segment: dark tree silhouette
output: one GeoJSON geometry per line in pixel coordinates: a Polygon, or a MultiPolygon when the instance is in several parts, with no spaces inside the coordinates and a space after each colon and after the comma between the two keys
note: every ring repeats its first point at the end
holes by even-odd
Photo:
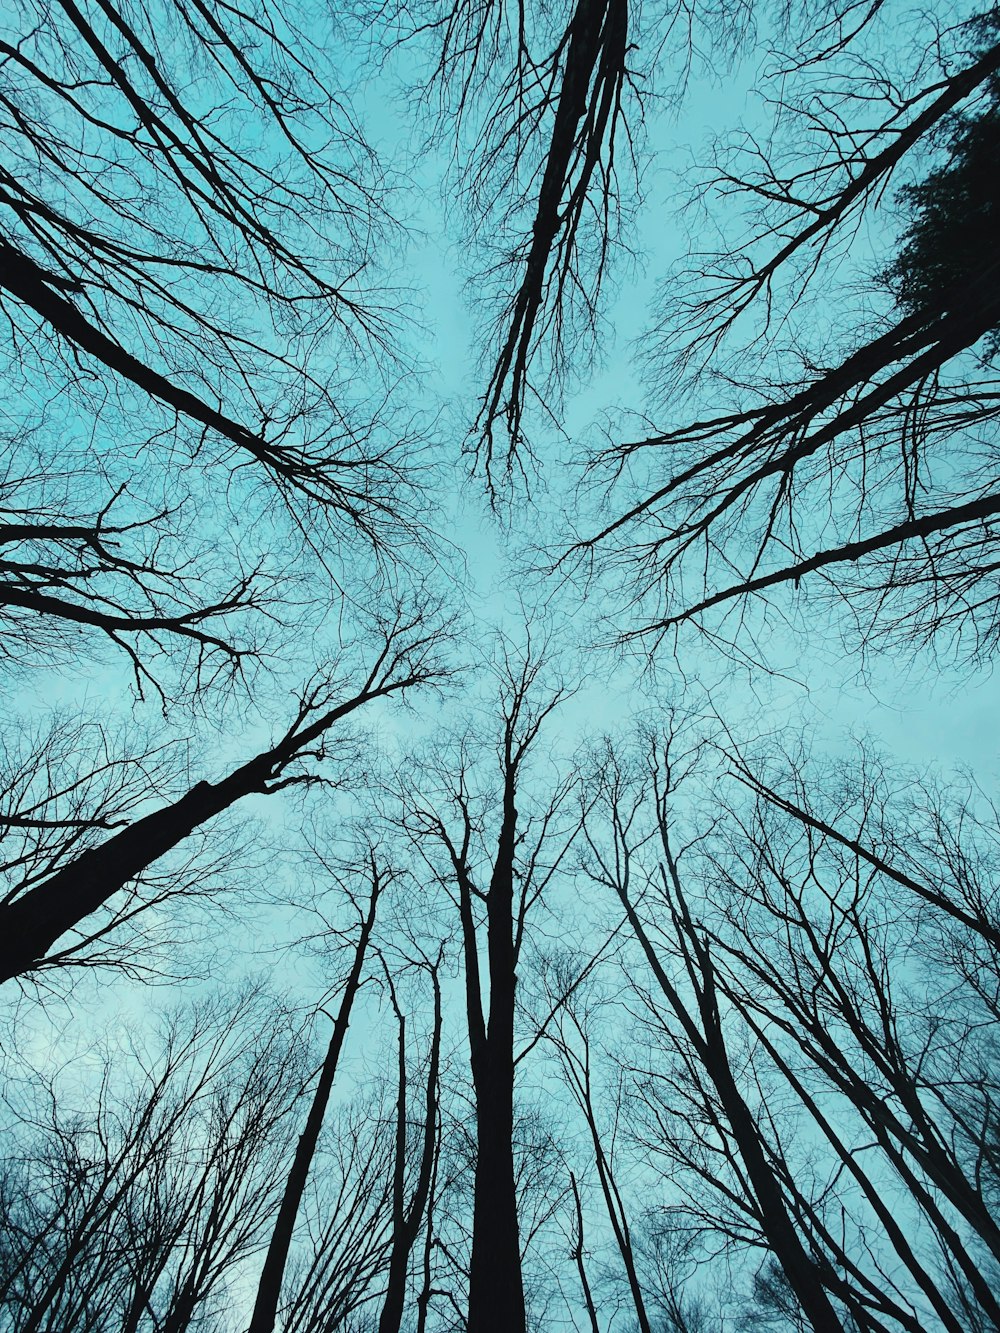
{"type": "MultiPolygon", "coordinates": [[[[934,903],[928,913],[918,879],[908,881],[834,831],[828,832],[764,795],[752,814],[735,820],[744,849],[722,871],[719,884],[734,889],[726,927],[713,931],[719,956],[732,960],[733,971],[719,984],[825,1135],[870,1206],[912,1279],[946,1327],[962,1327],[962,1315],[904,1220],[885,1207],[874,1162],[851,1158],[845,1116],[835,1117],[822,1089],[837,1091],[930,1225],[944,1264],[959,1271],[985,1319],[1000,1318],[989,1272],[998,1250],[997,1223],[992,1203],[994,1084],[977,1030],[991,1009],[978,996],[985,974],[997,975],[997,952],[964,919],[934,903]],[[942,984],[914,990],[900,965],[904,943],[933,966],[942,984]],[[966,967],[948,958],[953,948],[976,958],[979,980],[969,987],[966,967]]],[[[872,789],[862,776],[858,805],[867,804],[873,833],[887,816],[866,792],[872,789]]],[[[964,831],[964,854],[955,867],[978,860],[971,821],[964,831]]],[[[933,857],[928,857],[919,878],[926,882],[936,879],[933,857]]],[[[962,885],[952,880],[951,894],[959,899],[962,885]]],[[[813,783],[813,800],[821,796],[823,784],[813,783]]]]}
{"type": "MultiPolygon", "coordinates": [[[[639,1333],[651,1333],[652,1327],[640,1278],[630,1224],[622,1194],[616,1179],[612,1145],[618,1137],[616,1130],[621,1109],[620,1098],[613,1108],[612,1128],[606,1132],[602,1129],[592,1081],[590,1039],[585,1024],[568,1006],[550,1038],[558,1052],[568,1084],[584,1118],[593,1149],[593,1157],[601,1192],[622,1263],[639,1333]]],[[[583,1221],[578,1188],[574,1177],[571,1181],[576,1211],[579,1242],[576,1259],[589,1312],[594,1310],[583,1263],[582,1250],[583,1221]]]]}
{"type": "Polygon", "coordinates": [[[84,467],[35,456],[31,440],[23,433],[4,449],[0,485],[0,602],[5,630],[2,656],[7,670],[80,661],[81,638],[99,654],[103,643],[126,655],[140,695],[149,684],[164,697],[164,673],[181,671],[182,684],[199,688],[243,676],[248,661],[258,658],[268,620],[276,626],[283,617],[274,602],[276,588],[262,564],[243,570],[235,553],[231,561],[223,543],[216,543],[211,556],[192,539],[182,543],[178,530],[184,522],[179,506],[156,508],[131,496],[124,481],[106,495],[84,467]],[[234,562],[233,579],[227,584],[220,578],[234,562]]]}
{"type": "Polygon", "coordinates": [[[649,652],[693,623],[726,649],[752,636],[794,589],[847,603],[863,638],[952,636],[975,657],[1000,644],[998,171],[1000,10],[949,0],[949,13],[906,12],[892,0],[674,0],[664,7],[621,0],[364,0],[338,15],[322,0],[17,0],[0,21],[0,290],[7,416],[0,441],[0,673],[41,697],[55,669],[68,702],[41,722],[6,721],[0,740],[0,980],[16,1009],[0,1127],[15,1129],[0,1165],[0,1324],[11,1333],[510,1333],[574,1326],[644,1333],[984,1333],[1000,1328],[1000,819],[981,791],[892,773],[869,754],[836,770],[706,733],[615,678],[571,706],[564,679],[579,627],[500,645],[460,701],[467,722],[431,714],[367,731],[381,701],[408,702],[453,679],[451,621],[423,580],[435,490],[452,513],[454,478],[423,489],[434,403],[391,267],[421,269],[393,213],[423,218],[416,173],[439,172],[448,198],[436,240],[473,286],[482,379],[455,437],[498,510],[541,463],[543,430],[568,435],[562,400],[597,364],[610,282],[645,187],[643,135],[697,69],[753,65],[776,95],[763,135],[748,120],[694,185],[692,243],[643,347],[657,420],[608,432],[584,457],[584,484],[608,506],[550,537],[556,569],[621,583],[613,633],[649,652]],[[331,1034],[303,1031],[321,988],[303,978],[294,945],[280,963],[297,1004],[216,968],[224,997],[171,1017],[145,1045],[124,982],[156,975],[164,942],[202,981],[228,903],[247,904],[267,898],[244,962],[265,967],[310,907],[322,926],[304,941],[327,968],[331,1034]],[[115,967],[117,984],[101,996],[121,1034],[113,1061],[89,1054],[37,1079],[17,1065],[61,1060],[57,1010],[36,1001],[84,968],[115,967]],[[76,710],[89,665],[110,663],[134,713],[128,725],[76,710]],[[579,751],[579,733],[619,706],[648,708],[640,740],[579,751]],[[397,75],[424,143],[404,172],[407,134],[381,100],[397,75]],[[351,103],[362,94],[395,158],[382,166],[351,103]],[[351,908],[309,901],[314,874],[351,908]],[[271,700],[308,675],[284,721],[271,700]],[[842,267],[856,236],[868,245],[861,267],[842,267]]]}
{"type": "Polygon", "coordinates": [[[370,884],[369,902],[361,917],[353,959],[343,986],[340,1003],[327,1050],[288,1174],[262,1267],[248,1333],[271,1333],[275,1325],[284,1277],[297,1217],[319,1139],[356,997],[362,984],[363,972],[379,899],[387,875],[379,865],[374,848],[369,847],[363,865],[357,868],[358,877],[365,876],[370,884]]]}
{"type": "Polygon", "coordinates": [[[385,1282],[392,1219],[393,1116],[382,1095],[359,1093],[328,1117],[327,1143],[322,1147],[303,1202],[305,1225],[293,1249],[279,1315],[279,1327],[286,1333],[334,1333],[346,1327],[368,1330],[385,1282]]]}
{"type": "MultiPolygon", "coordinates": [[[[955,113],[947,124],[947,164],[930,173],[921,183],[903,189],[902,198],[912,220],[903,235],[903,246],[884,276],[900,308],[909,313],[932,319],[937,311],[953,309],[970,280],[996,288],[1000,280],[992,253],[1000,220],[1000,195],[995,167],[995,148],[1000,127],[1000,76],[994,74],[988,83],[989,102],[977,113],[955,113]]],[[[996,353],[996,329],[986,339],[986,356],[996,353]]]]}
{"type": "Polygon", "coordinates": [[[663,1207],[711,1252],[722,1239],[731,1253],[768,1249],[775,1264],[759,1270],[765,1286],[811,1327],[922,1330],[930,1323],[955,1332],[996,1323],[996,1096],[993,1066],[997,950],[980,928],[994,908],[983,874],[993,863],[995,819],[975,809],[969,793],[909,785],[910,801],[887,802],[890,781],[874,762],[849,776],[812,773],[798,756],[772,760],[800,789],[786,798],[731,756],[739,782],[753,787],[750,801],[712,767],[710,816],[679,791],[709,754],[676,725],[668,741],[647,747],[647,768],[633,771],[609,750],[600,759],[607,794],[587,824],[594,878],[619,896],[657,985],[654,990],[628,969],[640,1028],[617,1059],[632,1089],[626,1100],[639,1146],[667,1163],[663,1207]],[[837,828],[857,818],[862,820],[864,841],[837,828]]]}
{"type": "MultiPolygon", "coordinates": [[[[389,1330],[399,1327],[409,1299],[425,1312],[430,1292],[411,1281],[411,1255],[428,1218],[440,1145],[440,1048],[442,1015],[437,987],[438,960],[393,953],[394,968],[378,945],[369,945],[369,957],[377,953],[380,968],[366,969],[369,982],[384,985],[399,1033],[395,1077],[327,1113],[323,1137],[317,1139],[289,1255],[276,1323],[285,1333],[332,1333],[345,1327],[389,1330]],[[407,1052],[407,1015],[403,1012],[404,973],[429,973],[434,994],[423,1100],[425,1115],[412,1115],[409,1092],[416,1079],[407,1052]]],[[[396,872],[383,873],[380,895],[387,891],[396,872]]],[[[300,1160],[313,1133],[310,1124],[296,1159],[300,1160]]],[[[424,998],[419,983],[409,993],[424,998]]],[[[347,887],[353,869],[345,864],[347,887]]]]}
{"type": "Polygon", "coordinates": [[[409,1151],[408,1075],[406,1057],[406,1017],[400,1008],[390,970],[386,970],[386,979],[399,1029],[398,1077],[393,1178],[392,1232],[385,1297],[379,1317],[378,1333],[399,1333],[404,1315],[411,1255],[425,1221],[432,1190],[440,1127],[440,1064],[443,1015],[439,973],[443,954],[440,950],[436,961],[420,960],[430,978],[433,992],[431,1033],[422,1118],[418,1125],[420,1140],[416,1179],[407,1199],[407,1171],[409,1151]]]}
{"type": "Polygon", "coordinates": [[[649,102],[682,86],[693,62],[710,49],[717,68],[726,62],[750,22],[750,5],[742,0],[670,5],[654,12],[621,0],[565,0],[553,7],[516,7],[497,0],[433,0],[376,7],[394,42],[415,39],[426,56],[419,70],[423,106],[437,125],[433,140],[454,150],[479,303],[489,314],[481,352],[488,379],[467,441],[493,501],[533,460],[532,406],[546,425],[556,421],[566,383],[579,382],[594,362],[602,323],[602,296],[616,252],[627,246],[627,224],[640,198],[643,124],[649,102]]]}
{"type": "Polygon", "coordinates": [[[5,980],[43,966],[56,966],[70,961],[114,925],[102,922],[96,933],[88,933],[90,918],[156,861],[230,806],[252,793],[268,794],[321,780],[308,766],[324,760],[331,746],[329,736],[343,720],[367,704],[404,694],[414,687],[442,682],[449,672],[440,655],[444,642],[433,608],[423,603],[399,610],[376,629],[381,638],[354,694],[337,679],[316,681],[301,697],[296,717],[278,741],[229,771],[220,781],[200,781],[179,798],[134,820],[106,839],[56,867],[15,868],[19,874],[0,909],[5,941],[0,956],[0,979],[5,980]],[[52,952],[60,938],[73,930],[83,936],[52,952]]]}
{"type": "Polygon", "coordinates": [[[603,761],[608,842],[604,845],[590,832],[586,833],[594,880],[617,894],[659,990],[679,1028],[676,1050],[691,1071],[692,1081],[706,1109],[700,1111],[729,1142],[722,1152],[734,1158],[752,1220],[762,1231],[813,1330],[840,1333],[844,1327],[831,1298],[832,1275],[802,1239],[781,1172],[775,1169],[757,1120],[739,1084],[722,1020],[715,968],[710,948],[690,916],[680,883],[678,867],[668,826],[666,798],[671,785],[671,767],[679,763],[667,748],[663,755],[654,750],[652,795],[669,919],[678,939],[677,960],[682,966],[683,983],[672,976],[639,915],[635,898],[633,857],[644,840],[640,813],[648,792],[637,790],[610,753],[603,761]]]}
{"type": "Polygon", "coordinates": [[[232,1003],[209,1002],[164,1020],[153,1052],[136,1049],[103,1064],[92,1097],[76,1112],[72,1087],[41,1085],[20,1109],[19,1152],[7,1157],[7,1204],[0,1287],[3,1326],[17,1333],[59,1329],[132,1332],[153,1328],[178,1333],[197,1325],[259,1244],[278,1196],[282,1156],[292,1136],[291,1114],[300,1099],[303,1070],[291,1022],[272,995],[248,992],[232,1003]]]}
{"type": "Polygon", "coordinates": [[[82,647],[125,654],[140,697],[151,687],[166,707],[212,685],[252,684],[246,669],[285,656],[308,608],[314,628],[347,591],[355,595],[425,540],[427,515],[413,507],[424,451],[411,407],[396,393],[407,372],[398,299],[387,299],[387,257],[395,231],[385,173],[367,143],[309,5],[267,4],[255,10],[172,0],[141,10],[104,0],[17,1],[0,22],[0,306],[8,336],[3,371],[8,404],[0,463],[0,606],[5,628],[2,662],[27,667],[78,662],[82,647]]]}
{"type": "Polygon", "coordinates": [[[524,1331],[526,1318],[515,1166],[515,1071],[520,1058],[515,1052],[518,968],[525,942],[529,914],[560,867],[580,827],[568,806],[576,784],[575,774],[561,781],[543,804],[530,799],[528,814],[523,810],[529,758],[545,722],[564,697],[564,690],[544,695],[541,659],[528,650],[521,658],[506,644],[499,673],[501,696],[500,738],[497,747],[500,787],[495,797],[488,785],[480,796],[476,757],[480,742],[470,735],[455,757],[444,753],[422,778],[418,770],[404,798],[404,821],[417,851],[452,899],[459,913],[465,989],[465,1010],[474,1097],[476,1134],[468,1316],[469,1333],[481,1333],[497,1327],[524,1331]],[[424,795],[432,780],[439,789],[437,800],[424,795]],[[495,851],[488,844],[490,826],[495,826],[495,851]],[[485,954],[485,986],[479,949],[485,954]]]}
{"type": "Polygon", "coordinates": [[[13,9],[0,51],[6,76],[2,105],[4,156],[0,164],[0,279],[4,311],[25,357],[33,343],[64,365],[71,381],[97,376],[132,386],[159,414],[168,452],[173,421],[191,423],[194,440],[215,437],[218,458],[251,458],[289,499],[298,494],[320,503],[338,521],[377,540],[376,525],[391,511],[387,489],[399,479],[398,444],[352,413],[346,381],[314,368],[316,342],[337,334],[330,351],[383,356],[391,343],[393,318],[360,280],[388,226],[383,178],[321,44],[309,40],[310,12],[270,4],[255,12],[170,1],[142,13],[102,0],[44,6],[25,0],[13,9]]]}
{"type": "Polygon", "coordinates": [[[593,463],[622,483],[634,474],[649,480],[643,492],[616,503],[612,519],[572,547],[573,557],[622,571],[634,596],[660,609],[624,633],[655,644],[690,620],[714,634],[728,610],[742,622],[750,599],[767,599],[776,587],[816,584],[846,597],[876,631],[920,638],[969,634],[968,651],[984,651],[997,632],[993,521],[1000,505],[988,464],[997,397],[990,339],[1000,320],[995,260],[990,247],[993,177],[981,162],[991,141],[1000,53],[994,12],[944,32],[939,77],[916,82],[873,131],[855,131],[851,117],[878,95],[879,82],[861,54],[817,89],[801,68],[790,69],[779,109],[786,121],[804,128],[822,116],[820,133],[830,145],[805,160],[776,146],[771,156],[750,136],[735,167],[720,166],[713,188],[757,208],[750,238],[706,267],[687,306],[672,288],[672,333],[682,365],[700,357],[737,406],[631,442],[611,444],[593,463]],[[859,315],[857,333],[818,351],[809,347],[809,305],[802,308],[800,346],[777,348],[773,364],[765,341],[782,311],[786,322],[901,170],[927,170],[943,135],[949,160],[903,194],[912,221],[886,277],[899,305],[870,333],[859,315]],[[754,319],[753,337],[727,360],[726,346],[754,319]],[[741,372],[751,354],[763,368],[754,380],[741,372]],[[977,372],[974,348],[988,356],[977,372]],[[789,361],[801,363],[801,375],[789,374],[789,361]]]}

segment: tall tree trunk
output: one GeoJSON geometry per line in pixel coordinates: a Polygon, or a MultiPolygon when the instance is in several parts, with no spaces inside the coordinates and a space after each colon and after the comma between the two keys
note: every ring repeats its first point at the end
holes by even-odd
{"type": "Polygon", "coordinates": [[[348,1029],[353,1002],[360,987],[363,965],[374,922],[380,887],[378,873],[373,861],[371,896],[329,1045],[303,1131],[299,1139],[263,1265],[253,1312],[247,1333],[273,1333],[282,1284],[297,1215],[322,1126],[341,1052],[348,1029]]]}
{"type": "Polygon", "coordinates": [[[582,1205],[578,1185],[574,1173],[570,1171],[570,1180],[575,1209],[576,1231],[574,1244],[572,1250],[572,1256],[577,1266],[586,1308],[591,1328],[591,1333],[600,1333],[599,1324],[590,1284],[587,1274],[584,1253],[584,1229],[582,1205]]]}
{"type": "MultiPolygon", "coordinates": [[[[636,1265],[630,1230],[623,1202],[614,1175],[612,1163],[601,1139],[591,1092],[588,1056],[582,1072],[578,1077],[578,1086],[585,1118],[591,1135],[598,1175],[608,1215],[625,1271],[635,1311],[638,1333],[652,1333],[636,1265]]],[[[582,1213],[575,1177],[572,1182],[582,1246],[582,1213]]],[[[583,1275],[581,1254],[580,1270],[583,1275]]]]}
{"type": "Polygon", "coordinates": [[[405,1024],[400,1014],[399,1095],[397,1106],[397,1137],[394,1188],[393,1235],[386,1295],[379,1322],[379,1333],[399,1333],[404,1310],[407,1273],[411,1251],[419,1233],[430,1192],[437,1144],[439,1058],[442,1021],[440,987],[436,967],[431,972],[434,995],[434,1019],[425,1100],[423,1142],[416,1186],[408,1208],[404,1205],[403,1190],[406,1144],[406,1077],[404,1044],[405,1024]]]}
{"type": "Polygon", "coordinates": [[[487,897],[488,960],[490,983],[489,1026],[471,1052],[478,1134],[467,1333],[525,1333],[525,1315],[513,1154],[514,1012],[516,986],[513,907],[514,893],[514,862],[517,813],[514,802],[515,773],[508,764],[505,784],[504,813],[496,861],[487,897]]]}
{"type": "Polygon", "coordinates": [[[729,1062],[716,999],[713,968],[706,949],[686,912],[672,862],[670,868],[681,906],[675,914],[675,925],[680,936],[688,971],[697,993],[700,1025],[695,1022],[685,1003],[667,975],[623,885],[616,885],[619,897],[660,988],[683,1027],[719,1097],[754,1195],[764,1235],[815,1333],[844,1333],[844,1328],[823,1285],[820,1268],[806,1250],[790,1216],[780,1184],[766,1156],[753,1115],[739,1091],[729,1062]]]}

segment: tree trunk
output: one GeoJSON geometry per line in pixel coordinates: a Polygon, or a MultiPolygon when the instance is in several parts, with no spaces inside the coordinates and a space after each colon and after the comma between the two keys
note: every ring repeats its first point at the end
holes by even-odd
{"type": "Polygon", "coordinates": [[[752,1188],[764,1235],[815,1333],[844,1333],[844,1328],[821,1281],[819,1267],[806,1251],[786,1207],[781,1187],[766,1157],[752,1113],[740,1093],[730,1067],[717,1007],[712,965],[683,907],[674,920],[677,930],[686,937],[682,945],[689,973],[697,992],[701,1024],[699,1028],[666,973],[623,887],[616,886],[620,899],[659,986],[680,1021],[718,1095],[752,1188]]]}
{"type": "Polygon", "coordinates": [[[434,1022],[426,1091],[423,1143],[416,1187],[408,1208],[403,1206],[402,1187],[406,1142],[405,1127],[406,1093],[406,1074],[403,1042],[404,1026],[400,1016],[400,1078],[397,1117],[396,1175],[394,1193],[393,1237],[386,1294],[380,1318],[378,1333],[399,1333],[405,1305],[406,1281],[410,1255],[417,1238],[429,1197],[437,1144],[438,1090],[440,1043],[442,1021],[440,987],[436,970],[431,970],[434,993],[434,1022]]]}
{"type": "Polygon", "coordinates": [[[364,920],[339,1011],[303,1132],[299,1139],[263,1265],[248,1333],[273,1333],[283,1279],[297,1215],[322,1126],[337,1067],[349,1024],[353,1002],[360,987],[363,964],[374,921],[380,887],[377,874],[373,873],[372,891],[367,915],[364,920]]]}
{"type": "Polygon", "coordinates": [[[39,966],[57,940],[106,903],[117,892],[202,825],[248,794],[265,791],[301,750],[316,740],[340,719],[368,701],[400,689],[408,682],[364,691],[305,725],[295,725],[278,743],[232,771],[218,783],[200,782],[173,803],[141,818],[97,847],[90,849],[17,900],[0,906],[0,983],[39,966]]]}
{"type": "Polygon", "coordinates": [[[584,1254],[584,1230],[582,1205],[575,1175],[570,1171],[570,1181],[574,1201],[576,1224],[576,1235],[572,1255],[577,1267],[592,1333],[600,1333],[598,1318],[586,1269],[584,1254]]]}
{"type": "Polygon", "coordinates": [[[514,804],[514,774],[508,770],[505,793],[504,816],[494,870],[487,899],[490,1012],[484,1040],[472,1049],[478,1135],[467,1333],[525,1333],[525,1316],[513,1154],[514,1032],[514,1008],[516,985],[513,916],[513,871],[517,814],[514,804]]]}

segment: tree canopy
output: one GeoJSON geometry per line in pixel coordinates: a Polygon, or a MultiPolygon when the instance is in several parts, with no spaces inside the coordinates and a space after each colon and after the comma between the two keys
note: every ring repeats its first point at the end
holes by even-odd
{"type": "Polygon", "coordinates": [[[1000,1328],[1000,847],[991,671],[1000,637],[1000,171],[1000,7],[975,0],[912,8],[901,0],[631,0],[360,0],[339,9],[323,0],[14,0],[0,20],[0,671],[8,710],[0,734],[0,1333],[987,1333],[1000,1328]]]}
{"type": "MultiPolygon", "coordinates": [[[[1000,80],[994,75],[987,87],[988,103],[977,113],[958,113],[946,122],[944,144],[948,159],[918,183],[904,188],[900,195],[911,220],[901,237],[899,252],[885,274],[899,307],[907,314],[930,320],[942,311],[956,310],[971,285],[988,301],[997,286],[996,238],[1000,224],[1000,201],[995,160],[1000,122],[1000,80]]],[[[985,357],[994,357],[997,350],[996,325],[986,333],[985,357]]],[[[994,25],[982,24],[988,30],[994,25]]]]}

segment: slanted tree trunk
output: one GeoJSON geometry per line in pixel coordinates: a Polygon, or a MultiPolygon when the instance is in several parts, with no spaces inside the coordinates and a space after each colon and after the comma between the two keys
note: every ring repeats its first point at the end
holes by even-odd
{"type": "Polygon", "coordinates": [[[367,913],[363,922],[333,1031],[303,1131],[298,1142],[262,1268],[253,1312],[247,1333],[272,1333],[276,1320],[282,1284],[296,1219],[317,1145],[350,1019],[353,1004],[359,989],[367,949],[374,924],[381,883],[373,855],[370,865],[372,888],[367,913]]]}
{"type": "Polygon", "coordinates": [[[599,1324],[590,1283],[587,1274],[584,1253],[584,1229],[582,1205],[578,1185],[574,1173],[570,1171],[570,1181],[574,1203],[576,1228],[572,1250],[572,1257],[576,1264],[592,1333],[600,1333],[599,1324]]]}
{"type": "Polygon", "coordinates": [[[199,782],[178,800],[135,821],[99,846],[89,850],[20,897],[0,905],[0,982],[39,967],[57,940],[109,901],[111,897],[199,827],[248,794],[273,791],[293,780],[282,776],[289,765],[323,737],[337,722],[369,701],[401,692],[427,678],[421,671],[405,672],[393,678],[392,667],[399,664],[406,649],[398,649],[394,658],[389,651],[392,638],[388,635],[386,648],[360,691],[340,704],[322,711],[305,702],[295,723],[276,744],[266,749],[216,783],[199,782]]]}
{"type": "MultiPolygon", "coordinates": [[[[615,1177],[611,1155],[605,1148],[598,1122],[591,1081],[590,1042],[583,1025],[570,1013],[568,1020],[582,1043],[582,1052],[577,1052],[562,1033],[552,1039],[561,1058],[566,1075],[586,1123],[593,1147],[595,1164],[609,1219],[625,1272],[635,1312],[638,1333],[652,1333],[636,1265],[631,1233],[623,1201],[615,1177]]],[[[592,1322],[595,1316],[583,1262],[582,1248],[583,1226],[582,1206],[576,1178],[571,1171],[570,1178],[576,1211],[578,1240],[576,1259],[592,1322]]]]}
{"type": "Polygon", "coordinates": [[[629,895],[627,878],[618,877],[612,882],[659,987],[696,1053],[718,1096],[751,1187],[763,1233],[815,1333],[844,1333],[844,1327],[823,1284],[821,1267],[806,1250],[788,1210],[781,1184],[767,1158],[755,1120],[735,1081],[726,1045],[716,993],[714,968],[708,948],[688,914],[675,863],[668,843],[665,807],[658,801],[659,829],[664,852],[664,872],[673,888],[673,921],[688,976],[695,993],[696,1018],[668,976],[629,895]]]}

